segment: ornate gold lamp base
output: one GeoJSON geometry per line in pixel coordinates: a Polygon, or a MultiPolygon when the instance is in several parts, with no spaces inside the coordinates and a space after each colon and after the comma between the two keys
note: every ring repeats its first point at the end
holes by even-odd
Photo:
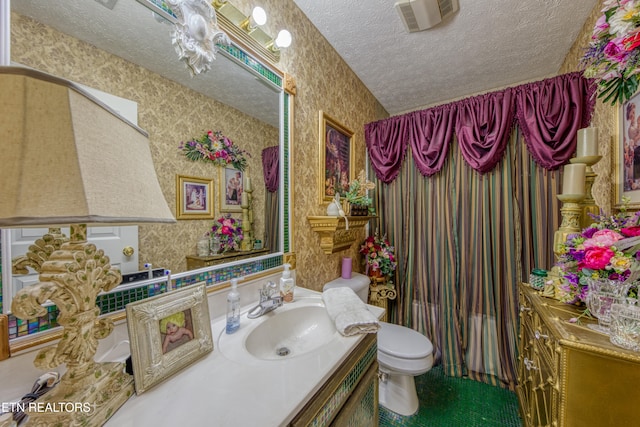
{"type": "Polygon", "coordinates": [[[134,386],[133,377],[124,372],[124,363],[96,363],[88,370],[83,378],[69,378],[66,373],[57,387],[33,403],[32,410],[25,411],[29,416],[27,426],[32,427],[69,426],[102,426],[126,401],[134,392],[134,386]]]}
{"type": "Polygon", "coordinates": [[[124,372],[124,363],[96,363],[94,359],[99,339],[107,338],[114,326],[110,320],[98,318],[100,311],[96,304],[96,297],[100,292],[111,290],[121,282],[122,277],[118,269],[112,268],[105,253],[86,241],[86,225],[71,225],[70,239],[57,250],[53,251],[40,267],[39,283],[21,289],[12,300],[12,311],[19,318],[30,319],[47,314],[42,304],[49,300],[53,301],[59,309],[58,323],[63,327],[62,336],[58,344],[46,347],[39,352],[34,362],[35,366],[45,371],[66,364],[67,369],[59,384],[31,407],[26,408],[29,416],[27,426],[101,426],[134,392],[133,377],[124,372]]]}

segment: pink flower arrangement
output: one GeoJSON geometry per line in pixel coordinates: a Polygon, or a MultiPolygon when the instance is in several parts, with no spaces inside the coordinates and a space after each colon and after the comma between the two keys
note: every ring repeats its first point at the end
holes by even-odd
{"type": "Polygon", "coordinates": [[[240,245],[244,237],[242,227],[241,225],[242,221],[231,216],[231,214],[226,214],[215,221],[209,233],[207,233],[209,237],[217,236],[220,241],[220,247],[223,252],[231,250],[240,250],[240,245]]]}
{"type": "Polygon", "coordinates": [[[380,238],[377,233],[373,236],[367,237],[361,246],[359,252],[365,256],[365,261],[368,270],[369,268],[378,269],[385,276],[392,274],[396,268],[396,262],[394,252],[394,248],[386,238],[386,236],[380,238]]]}
{"type": "Polygon", "coordinates": [[[181,142],[178,148],[182,151],[188,159],[195,161],[199,160],[212,163],[219,166],[226,166],[230,164],[239,170],[244,171],[247,165],[247,161],[245,155],[250,156],[249,153],[241,149],[219,131],[214,132],[210,130],[200,138],[185,142],[181,142]]]}
{"type": "Polygon", "coordinates": [[[640,61],[640,10],[640,0],[604,0],[602,14],[595,24],[590,44],[582,60],[585,77],[598,79],[600,95],[605,103],[609,102],[613,105],[617,102],[622,103],[633,95],[638,87],[638,65],[640,61]]]}
{"type": "Polygon", "coordinates": [[[634,282],[640,272],[640,225],[640,211],[629,217],[624,210],[620,213],[611,217],[599,216],[593,217],[599,221],[577,234],[569,235],[556,265],[561,270],[564,281],[560,288],[564,292],[563,301],[571,303],[586,302],[587,288],[586,278],[606,278],[614,280],[634,282]]]}

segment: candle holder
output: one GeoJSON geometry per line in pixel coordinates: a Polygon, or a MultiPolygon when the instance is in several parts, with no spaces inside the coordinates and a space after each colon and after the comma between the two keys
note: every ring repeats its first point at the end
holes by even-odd
{"type": "Polygon", "coordinates": [[[554,235],[554,245],[553,243],[554,252],[558,258],[561,253],[562,246],[566,241],[568,235],[580,232],[582,228],[581,225],[582,208],[580,204],[585,198],[585,194],[560,194],[556,197],[564,203],[561,209],[562,222],[559,228],[554,235]]]}
{"type": "Polygon", "coordinates": [[[581,228],[587,228],[592,224],[593,220],[592,215],[597,215],[600,213],[600,209],[597,204],[596,204],[592,194],[592,188],[596,178],[597,174],[593,171],[592,166],[602,159],[602,156],[598,155],[587,156],[572,158],[570,159],[570,163],[575,164],[581,163],[586,165],[585,180],[585,197],[580,203],[581,210],[580,221],[581,228]]]}
{"type": "Polygon", "coordinates": [[[254,249],[254,242],[252,226],[253,224],[252,193],[253,191],[250,186],[243,192],[247,195],[246,199],[246,203],[242,203],[241,207],[242,209],[242,219],[243,239],[241,243],[241,251],[250,251],[254,249]]]}
{"type": "MultiPolygon", "coordinates": [[[[560,194],[556,197],[564,203],[561,209],[562,221],[561,225],[554,234],[553,250],[557,260],[563,252],[563,246],[567,239],[567,236],[581,231],[580,222],[582,211],[580,203],[586,196],[583,194],[560,194]]],[[[561,292],[560,288],[562,281],[562,272],[558,266],[554,265],[548,273],[547,280],[542,291],[542,295],[560,300],[561,298],[561,292]]]]}

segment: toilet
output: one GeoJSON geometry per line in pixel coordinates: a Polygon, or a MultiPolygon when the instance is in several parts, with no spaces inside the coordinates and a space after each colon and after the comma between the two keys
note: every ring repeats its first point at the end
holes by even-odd
{"type": "MultiPolygon", "coordinates": [[[[378,350],[377,354],[380,372],[379,381],[379,404],[389,410],[400,415],[409,416],[417,412],[419,405],[415,384],[414,377],[425,373],[431,369],[433,362],[433,346],[429,339],[416,331],[406,327],[380,321],[381,328],[378,332],[377,342],[378,350]]],[[[368,298],[370,278],[359,273],[353,272],[351,279],[339,278],[325,284],[323,290],[338,287],[349,287],[366,303],[368,298]]]]}

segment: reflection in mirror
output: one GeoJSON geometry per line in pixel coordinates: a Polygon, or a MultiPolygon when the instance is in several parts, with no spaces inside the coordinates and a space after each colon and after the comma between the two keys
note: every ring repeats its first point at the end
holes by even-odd
{"type": "MultiPolygon", "coordinates": [[[[283,134],[283,114],[288,104],[282,89],[282,73],[248,56],[234,45],[218,52],[208,72],[191,77],[187,68],[178,58],[171,43],[171,25],[135,0],[119,0],[111,10],[101,3],[83,0],[66,0],[62,9],[37,0],[12,1],[12,62],[54,74],[133,102],[137,107],[138,125],[148,132],[155,166],[164,195],[170,206],[176,201],[176,174],[214,179],[213,214],[209,220],[180,220],[176,225],[143,225],[130,231],[138,233],[136,243],[119,245],[110,256],[115,266],[128,260],[132,267],[122,267],[123,273],[136,272],[149,265],[160,271],[168,270],[179,275],[187,270],[186,256],[196,254],[196,242],[210,230],[214,219],[223,215],[219,201],[220,168],[204,162],[191,162],[178,149],[179,143],[200,137],[210,130],[221,132],[249,154],[247,171],[253,186],[254,237],[272,254],[282,253],[288,247],[283,238],[283,205],[282,187],[277,180],[285,176],[282,145],[289,137],[283,134]],[[123,249],[130,246],[138,259],[132,263],[123,249]],[[275,187],[264,180],[275,178],[275,187]]],[[[22,249],[11,252],[9,233],[3,231],[3,290],[11,281],[10,257],[20,256],[22,249]]],[[[8,311],[10,300],[4,290],[3,311],[8,311]]],[[[35,229],[25,233],[33,238],[35,229]]],[[[132,187],[122,191],[135,191],[135,182],[132,187]]],[[[238,219],[242,213],[232,213],[238,219]]]]}

